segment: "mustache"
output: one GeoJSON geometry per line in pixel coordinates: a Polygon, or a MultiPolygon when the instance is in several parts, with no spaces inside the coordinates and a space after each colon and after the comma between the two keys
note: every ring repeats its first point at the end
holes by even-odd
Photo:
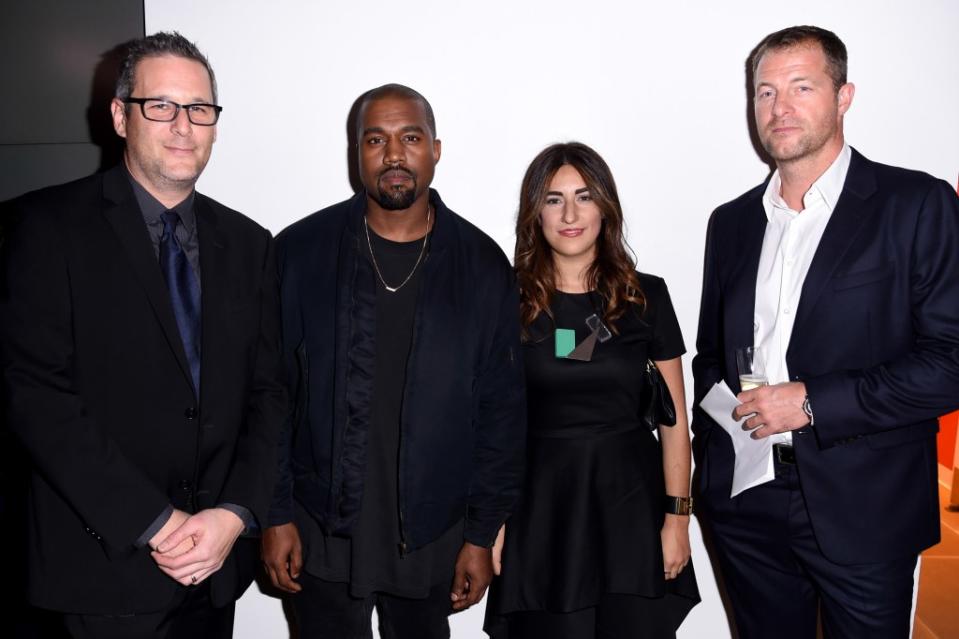
{"type": "Polygon", "coordinates": [[[771,121],[766,125],[766,128],[771,129],[782,127],[790,127],[797,126],[797,121],[789,118],[779,119],[771,121]]]}
{"type": "Polygon", "coordinates": [[[415,180],[416,176],[412,171],[403,167],[389,167],[382,170],[378,175],[378,179],[381,179],[390,175],[397,175],[401,174],[411,179],[415,180]]]}

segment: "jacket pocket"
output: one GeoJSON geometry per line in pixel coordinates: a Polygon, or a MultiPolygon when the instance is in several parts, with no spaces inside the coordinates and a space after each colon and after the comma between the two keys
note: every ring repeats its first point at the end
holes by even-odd
{"type": "Polygon", "coordinates": [[[879,450],[894,447],[913,442],[934,437],[938,430],[938,425],[934,422],[923,422],[921,423],[912,425],[883,432],[868,436],[864,438],[869,447],[879,450]]]}

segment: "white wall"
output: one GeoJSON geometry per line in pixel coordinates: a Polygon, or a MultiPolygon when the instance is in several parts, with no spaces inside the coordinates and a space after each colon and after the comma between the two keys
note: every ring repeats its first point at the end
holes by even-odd
{"type": "MultiPolygon", "coordinates": [[[[434,105],[444,153],[433,184],[452,208],[489,232],[511,256],[519,185],[525,167],[540,149],[551,142],[578,139],[603,153],[617,178],[640,268],[667,279],[689,348],[694,346],[706,218],[712,209],[763,180],[767,171],[748,139],[744,61],[750,49],[767,33],[792,24],[814,24],[835,30],[850,50],[850,78],[858,87],[846,124],[847,140],[871,159],[924,170],[955,185],[959,168],[959,3],[949,0],[882,0],[847,2],[808,0],[786,8],[767,1],[571,2],[565,0],[354,2],[145,0],[147,33],[174,28],[200,44],[218,73],[223,114],[214,155],[199,189],[277,231],[308,213],[348,197],[345,124],[350,104],[365,89],[395,80],[420,90],[434,105]]],[[[696,526],[693,550],[703,598],[680,631],[680,637],[728,637],[721,605],[696,526]]],[[[284,637],[280,603],[252,589],[238,605],[236,637],[284,637]]],[[[481,608],[453,617],[454,639],[481,638],[481,608]]]]}

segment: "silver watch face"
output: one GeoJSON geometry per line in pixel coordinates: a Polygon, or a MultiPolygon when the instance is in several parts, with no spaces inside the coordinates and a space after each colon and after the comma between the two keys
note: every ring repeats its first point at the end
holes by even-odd
{"type": "Polygon", "coordinates": [[[802,409],[807,416],[811,418],[812,417],[812,413],[810,401],[808,397],[803,400],[802,409]]]}

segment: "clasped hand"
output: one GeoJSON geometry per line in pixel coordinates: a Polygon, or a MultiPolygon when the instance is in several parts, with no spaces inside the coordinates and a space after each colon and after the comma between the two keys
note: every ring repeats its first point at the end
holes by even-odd
{"type": "Polygon", "coordinates": [[[176,581],[186,586],[198,584],[221,568],[234,543],[244,529],[244,524],[240,517],[228,510],[221,508],[211,508],[192,515],[177,509],[164,526],[150,542],[152,557],[162,571],[176,581]]]}

